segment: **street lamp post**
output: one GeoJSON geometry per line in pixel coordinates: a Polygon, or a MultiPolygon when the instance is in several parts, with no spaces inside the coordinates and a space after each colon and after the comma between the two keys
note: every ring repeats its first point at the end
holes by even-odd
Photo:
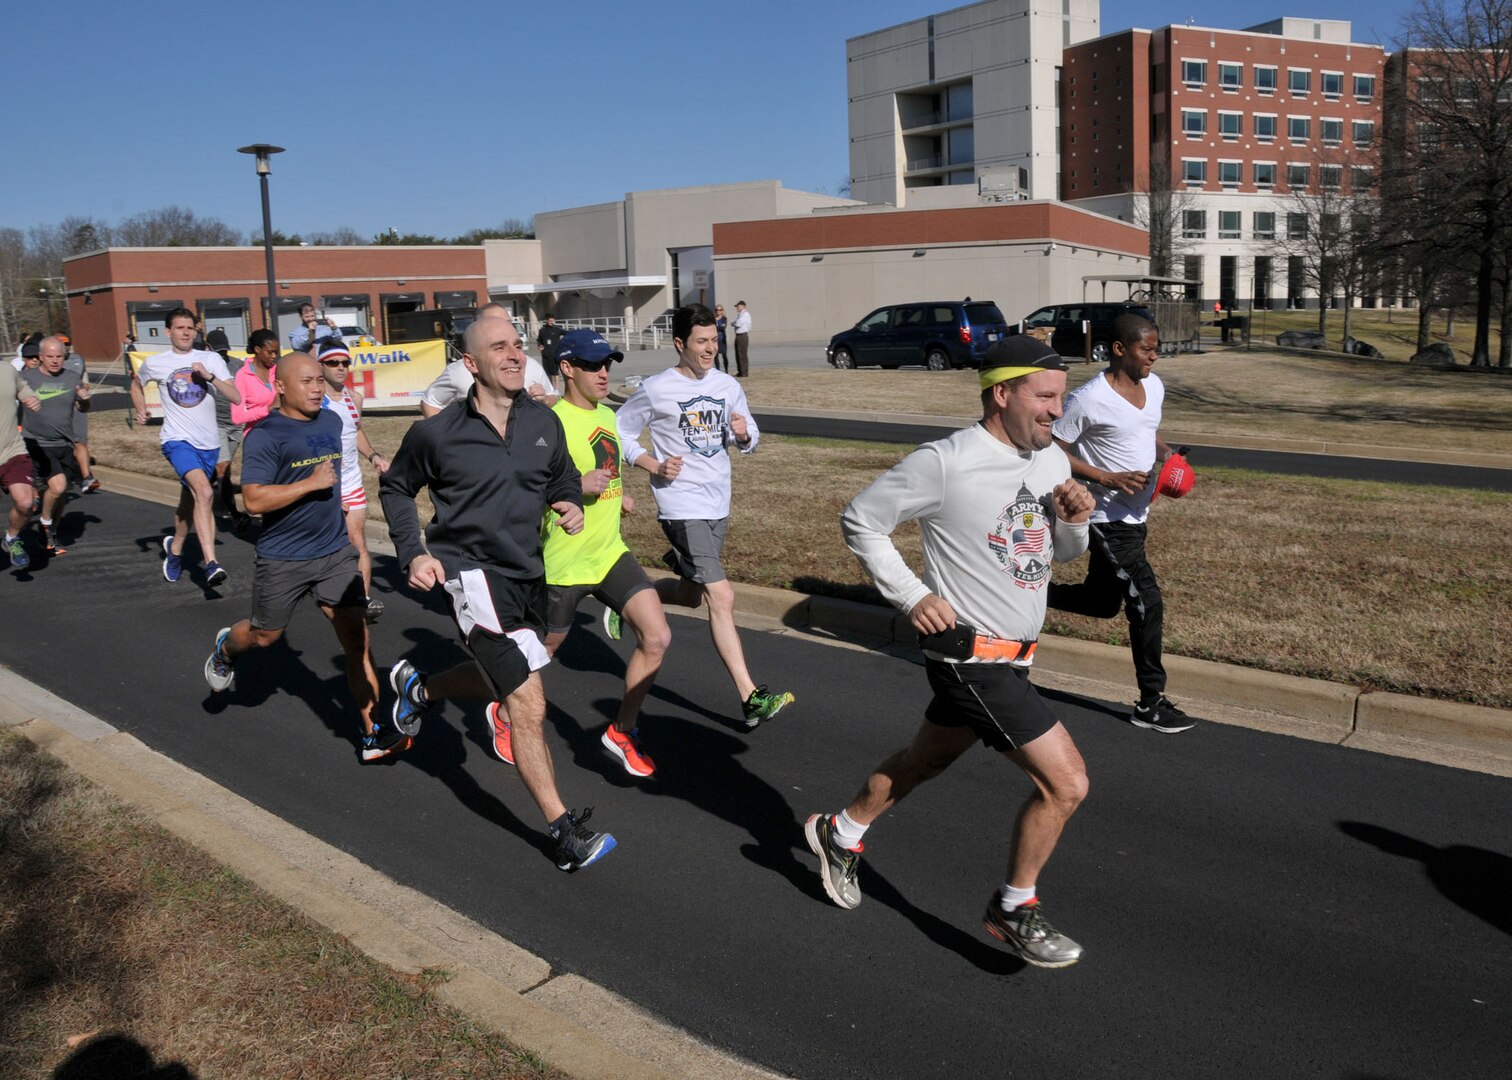
{"type": "Polygon", "coordinates": [[[55,326],[51,298],[48,288],[43,287],[38,290],[46,309],[49,331],[49,337],[55,333],[55,326]]]}
{"type": "Polygon", "coordinates": [[[238,152],[256,156],[256,173],[260,179],[263,228],[267,282],[267,304],[264,323],[265,327],[276,331],[276,282],[269,195],[270,155],[283,152],[283,148],[268,144],[254,144],[238,148],[238,152]]]}

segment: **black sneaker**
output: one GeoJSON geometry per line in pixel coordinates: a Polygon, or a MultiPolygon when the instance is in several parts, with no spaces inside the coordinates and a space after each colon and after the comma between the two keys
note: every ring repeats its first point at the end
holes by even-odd
{"type": "Polygon", "coordinates": [[[584,826],[592,813],[592,808],[586,808],[580,816],[570,810],[565,816],[565,825],[554,831],[555,844],[554,857],[558,868],[564,871],[572,872],[587,866],[615,849],[617,842],[611,834],[594,832],[584,826]]]}
{"type": "Polygon", "coordinates": [[[366,602],[365,613],[365,621],[369,624],[376,623],[381,617],[385,610],[385,605],[380,599],[369,597],[366,602]]]}
{"type": "Polygon", "coordinates": [[[360,753],[362,762],[375,761],[408,750],[412,744],[412,738],[393,727],[388,725],[375,724],[371,733],[363,735],[360,753]]]}
{"type": "Polygon", "coordinates": [[[1167,698],[1162,695],[1150,701],[1142,701],[1135,706],[1129,717],[1130,722],[1137,726],[1165,733],[1177,733],[1185,731],[1195,726],[1196,720],[1186,714],[1167,698]]]}
{"type": "Polygon", "coordinates": [[[1044,918],[1038,898],[1009,912],[1003,912],[998,894],[994,894],[984,915],[984,928],[1007,946],[1010,951],[1028,963],[1043,968],[1063,968],[1076,963],[1082,957],[1082,947],[1056,930],[1044,918]]]}

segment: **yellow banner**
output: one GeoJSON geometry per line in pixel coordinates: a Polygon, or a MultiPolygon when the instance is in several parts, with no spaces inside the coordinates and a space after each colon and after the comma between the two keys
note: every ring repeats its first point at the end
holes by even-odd
{"type": "MultiPolygon", "coordinates": [[[[447,362],[446,343],[440,339],[398,345],[363,348],[348,346],[354,363],[347,382],[364,396],[364,409],[417,408],[426,389],[441,373],[447,362]]],[[[144,387],[149,417],[161,418],[162,410],[156,382],[144,387]]],[[[129,354],[134,374],[143,362],[158,353],[134,352],[129,354]]],[[[230,350],[230,356],[246,360],[250,354],[240,350],[230,350]]]]}

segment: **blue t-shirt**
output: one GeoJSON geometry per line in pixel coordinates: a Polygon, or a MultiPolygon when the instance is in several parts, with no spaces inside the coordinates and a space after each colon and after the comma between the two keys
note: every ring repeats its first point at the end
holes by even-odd
{"type": "Polygon", "coordinates": [[[295,420],[275,410],[248,431],[243,451],[242,485],[288,485],[308,478],[319,463],[329,460],[338,480],[330,489],[308,494],[283,509],[264,513],[256,550],[258,557],[281,561],[307,560],[334,554],[349,543],[341,501],[342,425],[337,415],[323,408],[311,421],[295,420]]]}

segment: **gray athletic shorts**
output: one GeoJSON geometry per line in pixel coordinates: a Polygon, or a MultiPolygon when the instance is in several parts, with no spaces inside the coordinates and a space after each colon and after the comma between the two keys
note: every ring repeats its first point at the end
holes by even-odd
{"type": "Polygon", "coordinates": [[[229,426],[218,425],[219,446],[217,464],[226,464],[231,462],[244,437],[244,429],[242,425],[233,424],[229,426]]]}
{"type": "Polygon", "coordinates": [[[88,444],[88,412],[75,409],[73,415],[72,427],[74,444],[88,444]]]}
{"type": "Polygon", "coordinates": [[[307,560],[276,560],[257,557],[254,565],[252,627],[264,630],[281,630],[287,626],[299,601],[307,595],[313,595],[320,605],[341,608],[365,608],[367,602],[355,548],[348,545],[332,554],[307,560]]]}
{"type": "Polygon", "coordinates": [[[652,588],[652,583],[630,552],[626,551],[613,564],[602,581],[596,584],[570,585],[547,585],[547,628],[550,633],[566,633],[571,629],[575,613],[582,600],[591,595],[618,613],[622,613],[629,600],[641,590],[652,588]]]}
{"type": "Polygon", "coordinates": [[[663,556],[663,562],[678,575],[699,584],[707,584],[723,581],[726,577],[721,560],[728,527],[728,518],[715,520],[698,519],[660,520],[660,526],[673,548],[663,556]]]}

